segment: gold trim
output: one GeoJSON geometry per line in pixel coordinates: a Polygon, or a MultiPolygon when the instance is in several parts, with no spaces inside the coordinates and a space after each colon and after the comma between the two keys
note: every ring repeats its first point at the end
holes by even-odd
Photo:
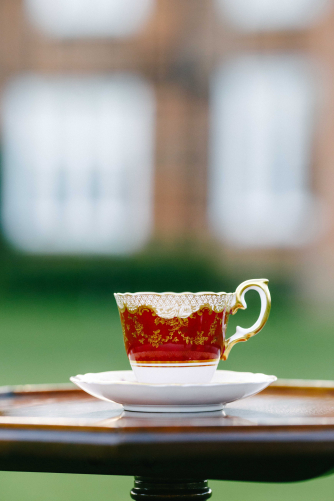
{"type": "MultiPolygon", "coordinates": [[[[167,366],[161,365],[149,366],[144,364],[142,365],[136,365],[136,367],[146,367],[165,368],[189,368],[189,366],[190,365],[183,365],[167,366]]],[[[190,366],[191,368],[210,367],[214,367],[214,365],[212,364],[205,364],[201,365],[192,365],[190,366]]]]}
{"type": "Polygon", "coordinates": [[[130,359],[130,364],[134,365],[143,364],[184,364],[201,363],[206,364],[210,363],[214,364],[219,362],[219,359],[201,360],[178,361],[134,361],[130,359]]]}
{"type": "Polygon", "coordinates": [[[238,286],[235,292],[235,296],[236,298],[235,303],[232,307],[231,311],[234,316],[238,309],[246,309],[247,306],[245,306],[242,297],[246,290],[254,286],[261,288],[265,294],[267,301],[266,308],[260,323],[258,327],[252,331],[246,333],[242,336],[238,337],[235,335],[225,341],[225,348],[224,352],[221,357],[222,360],[226,360],[233,346],[239,342],[243,342],[247,340],[261,331],[268,319],[271,307],[271,298],[269,290],[267,285],[269,281],[268,279],[256,279],[252,280],[249,280],[242,283],[238,286]]]}

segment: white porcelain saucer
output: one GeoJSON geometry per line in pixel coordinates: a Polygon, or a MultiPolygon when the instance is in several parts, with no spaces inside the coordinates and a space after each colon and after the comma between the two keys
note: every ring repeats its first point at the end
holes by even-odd
{"type": "Polygon", "coordinates": [[[97,398],[122,404],[125,410],[141,412],[204,412],[221,410],[226,404],[258,393],[277,379],[276,377],[263,374],[217,370],[211,383],[199,384],[150,384],[137,382],[133,371],[115,371],[99,373],[91,373],[71,377],[70,380],[86,392],[97,398]]]}

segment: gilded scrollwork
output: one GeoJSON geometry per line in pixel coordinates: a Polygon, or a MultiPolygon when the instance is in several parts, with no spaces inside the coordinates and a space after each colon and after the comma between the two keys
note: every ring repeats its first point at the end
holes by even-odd
{"type": "Polygon", "coordinates": [[[137,315],[133,315],[133,320],[135,331],[134,333],[132,330],[132,334],[135,338],[139,337],[138,341],[142,344],[147,340],[152,346],[156,348],[165,343],[169,341],[173,337],[171,335],[164,337],[161,333],[160,329],[155,330],[151,335],[145,333],[143,324],[138,320],[137,315]]]}
{"type": "Polygon", "coordinates": [[[120,317],[122,329],[123,330],[124,340],[125,342],[128,341],[127,334],[127,327],[128,327],[125,322],[124,316],[121,313],[120,317]]]}
{"type": "Polygon", "coordinates": [[[160,324],[169,326],[170,331],[174,332],[182,328],[183,327],[187,327],[189,322],[188,318],[178,318],[178,317],[170,319],[166,319],[157,317],[155,319],[155,323],[156,325],[160,324]]]}
{"type": "Polygon", "coordinates": [[[204,345],[204,342],[208,340],[208,339],[209,338],[204,336],[204,331],[200,332],[197,332],[196,336],[193,342],[197,345],[204,345]]]}
{"type": "MultiPolygon", "coordinates": [[[[185,318],[176,317],[169,319],[162,318],[158,316],[148,307],[139,307],[136,313],[127,312],[127,321],[125,321],[125,314],[121,312],[121,321],[125,340],[128,341],[127,333],[135,338],[142,344],[146,341],[156,348],[168,342],[176,343],[183,342],[187,345],[204,345],[209,338],[215,336],[211,343],[216,342],[217,327],[222,324],[222,320],[221,316],[215,315],[210,327],[209,331],[205,337],[204,330],[198,331],[194,334],[190,335],[188,329],[190,319],[194,320],[196,315],[202,315],[205,309],[191,315],[191,317],[185,318]],[[144,312],[149,312],[154,323],[157,329],[149,332],[145,328],[142,316],[144,312]],[[164,327],[164,329],[159,328],[159,326],[164,327]]],[[[213,312],[209,309],[209,316],[213,312]]]]}
{"type": "Polygon", "coordinates": [[[138,321],[136,316],[135,315],[133,319],[136,333],[132,332],[133,337],[137,338],[137,334],[139,336],[144,336],[145,338],[144,328],[142,324],[138,321]]]}
{"type": "Polygon", "coordinates": [[[181,332],[180,334],[182,338],[185,342],[187,344],[188,344],[192,345],[193,343],[193,339],[189,336],[187,336],[181,332]]]}
{"type": "Polygon", "coordinates": [[[209,333],[209,337],[213,336],[216,332],[217,326],[222,324],[222,318],[221,318],[217,316],[213,322],[210,327],[209,333]]]}

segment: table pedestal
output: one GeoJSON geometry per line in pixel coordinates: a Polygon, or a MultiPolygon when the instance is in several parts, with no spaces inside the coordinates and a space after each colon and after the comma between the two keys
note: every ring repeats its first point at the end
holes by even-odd
{"type": "Polygon", "coordinates": [[[204,501],[211,497],[212,493],[211,489],[208,486],[207,480],[184,479],[172,478],[161,478],[141,477],[135,477],[134,487],[131,491],[131,496],[133,500],[154,501],[172,500],[179,501],[193,501],[195,500],[204,501]]]}

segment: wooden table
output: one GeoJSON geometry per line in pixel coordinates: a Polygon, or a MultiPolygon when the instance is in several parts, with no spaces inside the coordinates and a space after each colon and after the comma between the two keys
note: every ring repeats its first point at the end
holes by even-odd
{"type": "Polygon", "coordinates": [[[309,479],[329,473],[334,470],[334,382],[280,380],[260,394],[227,406],[224,412],[167,415],[124,412],[119,405],[97,400],[71,385],[55,386],[28,386],[0,388],[0,470],[17,471],[125,475],[136,476],[131,496],[135,499],[150,499],[154,501],[173,498],[185,501],[192,499],[206,500],[212,494],[205,479],[268,482],[287,482],[309,479]]]}

